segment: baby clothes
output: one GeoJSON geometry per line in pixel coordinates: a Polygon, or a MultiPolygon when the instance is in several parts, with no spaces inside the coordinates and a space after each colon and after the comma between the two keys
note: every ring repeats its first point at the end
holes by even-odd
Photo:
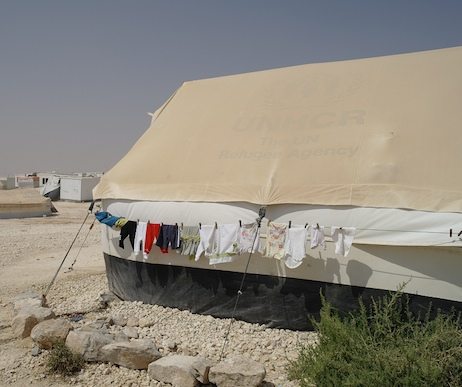
{"type": "Polygon", "coordinates": [[[114,216],[107,212],[103,211],[98,211],[100,212],[95,213],[95,216],[98,221],[110,227],[114,226],[116,223],[120,218],[121,217],[114,216]]]}
{"type": "Polygon", "coordinates": [[[182,255],[191,256],[195,256],[197,250],[200,242],[199,227],[197,226],[183,226],[180,231],[180,248],[178,252],[182,255]]]}
{"type": "Polygon", "coordinates": [[[272,222],[268,224],[266,244],[266,251],[265,256],[271,258],[281,259],[284,255],[284,247],[286,235],[287,228],[287,224],[280,224],[272,222]]]}
{"type": "Polygon", "coordinates": [[[216,264],[223,263],[232,262],[233,256],[239,252],[238,245],[239,224],[221,224],[217,226],[217,249],[216,253],[210,255],[209,260],[209,264],[216,264]]]}
{"type": "Polygon", "coordinates": [[[318,246],[325,246],[325,242],[324,227],[322,226],[315,225],[311,225],[311,242],[310,246],[312,249],[318,246]]]}
{"type": "Polygon", "coordinates": [[[345,257],[347,256],[350,250],[353,240],[356,229],[353,227],[345,227],[341,228],[339,227],[333,226],[331,230],[332,232],[332,239],[335,243],[335,253],[342,255],[345,257]]]}
{"type": "Polygon", "coordinates": [[[124,241],[127,237],[128,235],[132,248],[134,248],[135,244],[135,236],[137,227],[137,223],[134,221],[127,221],[122,227],[120,232],[119,245],[123,250],[124,248],[124,241]]]}
{"type": "Polygon", "coordinates": [[[114,227],[116,229],[120,230],[128,221],[128,219],[121,217],[115,222],[114,227]]]}
{"type": "Polygon", "coordinates": [[[144,252],[145,242],[146,232],[147,222],[145,222],[139,221],[137,225],[135,236],[135,242],[133,251],[135,255],[142,251],[144,252]]]}
{"type": "Polygon", "coordinates": [[[161,225],[159,235],[157,239],[156,244],[160,248],[162,253],[168,253],[168,249],[169,245],[173,250],[179,248],[180,239],[179,238],[179,230],[178,225],[161,225]]]}
{"type": "Polygon", "coordinates": [[[154,242],[157,241],[160,231],[160,224],[158,224],[148,223],[147,226],[146,230],[146,234],[144,248],[144,258],[147,259],[147,257],[151,250],[154,242]]]}
{"type": "Polygon", "coordinates": [[[285,252],[284,258],[286,266],[291,269],[296,268],[302,264],[302,261],[306,254],[306,243],[308,231],[305,227],[301,226],[291,226],[287,231],[287,235],[284,248],[285,252]]]}
{"type": "Polygon", "coordinates": [[[240,228],[238,237],[239,251],[240,254],[246,253],[250,253],[250,252],[254,253],[259,250],[260,236],[260,229],[257,223],[243,224],[240,228]]]}
{"type": "Polygon", "coordinates": [[[195,256],[195,260],[198,261],[200,257],[204,252],[207,257],[213,254],[216,254],[217,250],[217,238],[216,227],[213,225],[202,225],[199,230],[200,240],[195,256]]]}

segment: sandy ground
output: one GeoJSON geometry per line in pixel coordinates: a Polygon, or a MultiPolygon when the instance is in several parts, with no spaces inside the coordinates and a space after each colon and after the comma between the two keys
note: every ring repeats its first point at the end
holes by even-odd
{"type": "MultiPolygon", "coordinates": [[[[26,357],[30,357],[30,351],[33,345],[31,339],[19,340],[13,336],[10,326],[12,315],[12,308],[10,302],[17,294],[30,289],[34,289],[43,292],[49,284],[85,217],[87,213],[89,203],[54,202],[59,214],[47,217],[16,219],[0,219],[0,385],[10,384],[21,385],[52,385],[51,381],[39,380],[45,379],[41,368],[29,368],[26,373],[20,366],[26,357]],[[12,374],[16,375],[16,380],[12,383],[12,374]]],[[[57,283],[70,282],[78,282],[79,278],[104,273],[104,263],[100,245],[100,225],[96,225],[89,233],[89,227],[95,216],[89,216],[57,279],[57,283]],[[72,271],[65,273],[66,269],[72,264],[80,248],[80,253],[72,271]],[[88,232],[88,236],[83,245],[84,239],[88,232]]],[[[56,287],[52,287],[49,294],[50,299],[60,297],[56,292],[56,287]]]]}

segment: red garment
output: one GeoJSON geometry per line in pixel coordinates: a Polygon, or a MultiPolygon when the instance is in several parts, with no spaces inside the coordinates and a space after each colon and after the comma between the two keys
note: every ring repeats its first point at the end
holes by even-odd
{"type": "Polygon", "coordinates": [[[153,243],[156,241],[159,235],[160,229],[160,224],[154,224],[148,223],[147,226],[144,251],[147,255],[151,251],[153,243]]]}

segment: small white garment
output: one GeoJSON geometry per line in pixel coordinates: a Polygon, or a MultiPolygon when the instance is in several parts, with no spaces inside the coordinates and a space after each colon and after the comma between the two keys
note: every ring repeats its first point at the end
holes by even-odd
{"type": "Polygon", "coordinates": [[[219,224],[217,227],[217,250],[215,254],[211,254],[209,258],[209,264],[215,264],[232,262],[235,257],[232,256],[239,253],[238,242],[239,228],[239,224],[235,223],[233,224],[219,224]]]}
{"type": "Polygon", "coordinates": [[[306,255],[306,244],[308,232],[307,228],[303,226],[293,226],[288,228],[284,248],[285,253],[284,258],[285,264],[288,268],[292,269],[296,268],[302,264],[303,259],[306,255]]]}
{"type": "Polygon", "coordinates": [[[195,261],[198,261],[203,252],[206,256],[210,256],[217,251],[217,236],[216,229],[215,225],[202,225],[199,230],[200,240],[198,248],[195,255],[195,261]]]}
{"type": "Polygon", "coordinates": [[[311,226],[311,243],[310,245],[311,249],[315,248],[318,246],[325,246],[324,226],[319,226],[316,224],[312,225],[311,226]]]}
{"type": "Polygon", "coordinates": [[[335,253],[342,255],[345,257],[347,256],[350,250],[353,240],[356,229],[353,227],[343,227],[332,226],[331,230],[332,234],[332,239],[335,243],[335,253]]]}
{"type": "Polygon", "coordinates": [[[133,250],[134,254],[138,254],[142,251],[145,256],[142,258],[147,259],[147,254],[144,253],[145,245],[146,234],[147,226],[147,222],[145,222],[139,221],[136,229],[134,241],[134,248],[133,250]]]}
{"type": "Polygon", "coordinates": [[[257,223],[243,224],[240,228],[238,237],[239,251],[240,254],[250,253],[250,252],[254,253],[259,250],[260,240],[260,229],[257,223]]]}
{"type": "Polygon", "coordinates": [[[265,256],[269,258],[282,259],[284,256],[284,248],[288,225],[286,224],[270,222],[267,228],[266,243],[265,256]]]}

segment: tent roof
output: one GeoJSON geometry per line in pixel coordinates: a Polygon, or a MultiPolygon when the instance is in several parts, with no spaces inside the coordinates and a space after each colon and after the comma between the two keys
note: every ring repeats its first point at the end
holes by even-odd
{"type": "Polygon", "coordinates": [[[98,198],[161,201],[247,202],[265,205],[289,203],[418,209],[430,211],[462,212],[462,182],[461,176],[462,154],[462,110],[460,104],[462,96],[462,47],[374,58],[307,65],[187,82],[154,114],[151,126],[126,155],[101,180],[93,195],[98,198]]]}

